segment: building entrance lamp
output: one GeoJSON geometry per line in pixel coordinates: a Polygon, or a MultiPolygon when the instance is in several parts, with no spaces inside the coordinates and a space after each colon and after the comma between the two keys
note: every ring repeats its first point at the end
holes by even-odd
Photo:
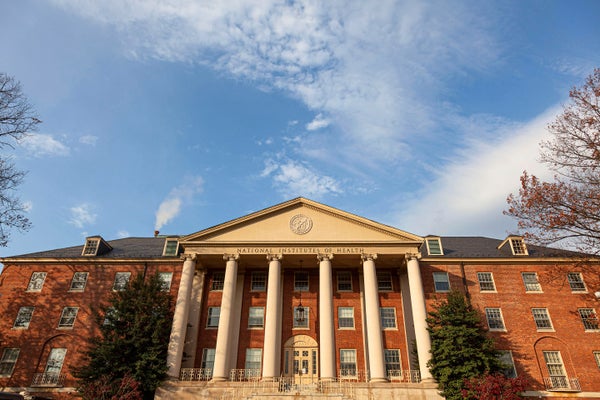
{"type": "MultiPolygon", "coordinates": [[[[304,322],[306,317],[305,315],[306,311],[304,307],[302,305],[302,288],[300,288],[300,294],[299,303],[297,307],[296,308],[294,317],[297,323],[297,325],[302,325],[304,322]]],[[[300,260],[300,272],[302,272],[302,260],[300,260]]]]}

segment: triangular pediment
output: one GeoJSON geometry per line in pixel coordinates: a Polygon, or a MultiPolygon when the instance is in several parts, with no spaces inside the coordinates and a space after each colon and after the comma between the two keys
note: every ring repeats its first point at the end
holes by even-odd
{"type": "Polygon", "coordinates": [[[422,242],[422,238],[418,236],[314,201],[303,198],[297,198],[192,234],[180,239],[180,243],[186,244],[199,243],[211,244],[228,243],[248,244],[265,243],[387,243],[415,243],[422,242]]]}

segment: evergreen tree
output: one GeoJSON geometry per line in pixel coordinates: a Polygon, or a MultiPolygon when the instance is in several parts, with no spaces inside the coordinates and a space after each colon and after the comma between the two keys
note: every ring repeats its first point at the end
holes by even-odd
{"type": "Polygon", "coordinates": [[[427,321],[432,343],[431,349],[432,357],[428,364],[433,377],[437,380],[441,394],[450,400],[456,400],[463,399],[462,392],[465,380],[486,374],[500,371],[503,366],[499,359],[499,353],[495,350],[493,340],[486,334],[477,311],[473,309],[462,293],[457,291],[453,291],[448,294],[447,299],[436,304],[434,311],[430,312],[427,321]]]}
{"type": "MultiPolygon", "coordinates": [[[[89,348],[85,353],[88,362],[80,368],[76,368],[74,374],[80,381],[82,395],[93,391],[98,382],[103,382],[104,387],[117,395],[118,391],[123,389],[123,380],[134,380],[138,385],[125,385],[140,391],[144,399],[152,399],[156,388],[166,376],[167,368],[166,360],[172,320],[171,297],[169,293],[163,290],[162,282],[157,274],[146,277],[140,274],[129,282],[125,290],[112,293],[108,306],[102,308],[95,313],[101,336],[90,339],[89,348]]],[[[106,398],[111,398],[108,393],[106,398]]]]}

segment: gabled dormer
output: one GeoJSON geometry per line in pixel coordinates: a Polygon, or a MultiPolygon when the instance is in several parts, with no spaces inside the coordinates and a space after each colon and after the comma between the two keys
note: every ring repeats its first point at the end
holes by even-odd
{"type": "Polygon", "coordinates": [[[179,238],[175,236],[171,237],[169,237],[165,238],[165,242],[163,250],[163,256],[177,256],[179,253],[179,238]]]}
{"type": "Polygon", "coordinates": [[[504,246],[509,245],[512,255],[519,256],[524,256],[528,255],[527,247],[522,236],[514,235],[510,235],[497,247],[500,251],[504,246]]]}
{"type": "Polygon", "coordinates": [[[444,255],[443,250],[441,239],[440,237],[434,236],[428,236],[425,238],[425,242],[427,250],[427,254],[431,256],[439,256],[444,255]]]}
{"type": "Polygon", "coordinates": [[[82,256],[87,256],[91,257],[105,254],[111,251],[112,247],[100,236],[91,236],[86,238],[85,244],[82,251],[82,256]]]}

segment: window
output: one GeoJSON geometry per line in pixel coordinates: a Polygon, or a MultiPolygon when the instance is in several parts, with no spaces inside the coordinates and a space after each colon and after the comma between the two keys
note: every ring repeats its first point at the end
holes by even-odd
{"type": "Polygon", "coordinates": [[[380,318],[382,329],[396,329],[396,312],[394,307],[380,307],[380,318]]]}
{"type": "Polygon", "coordinates": [[[125,290],[129,281],[131,274],[130,272],[116,272],[113,287],[113,291],[120,291],[125,290]]]}
{"type": "Polygon", "coordinates": [[[485,311],[486,317],[488,324],[489,330],[505,330],[505,328],[500,308],[486,308],[485,311]]]}
{"type": "Polygon", "coordinates": [[[596,363],[599,369],[600,367],[600,351],[594,351],[593,353],[596,363]]]}
{"type": "Polygon", "coordinates": [[[172,272],[159,272],[158,275],[159,281],[161,282],[162,290],[165,291],[169,291],[171,287],[172,280],[173,274],[172,272]]]}
{"type": "Polygon", "coordinates": [[[210,376],[212,376],[212,370],[214,366],[215,353],[215,349],[213,348],[204,348],[203,351],[202,355],[201,368],[210,370],[210,376]]]}
{"type": "Polygon", "coordinates": [[[31,320],[34,309],[35,308],[31,306],[27,306],[25,307],[21,307],[19,310],[13,326],[13,328],[28,328],[31,320]]]}
{"type": "Polygon", "coordinates": [[[340,291],[345,291],[349,292],[353,291],[352,278],[351,272],[343,271],[345,272],[338,272],[337,275],[337,290],[340,291]]]}
{"type": "Polygon", "coordinates": [[[294,307],[294,311],[293,328],[309,328],[309,317],[310,313],[309,311],[309,307],[302,306],[303,310],[304,310],[302,318],[297,318],[298,315],[299,317],[299,307],[294,307]]]}
{"type": "Polygon", "coordinates": [[[252,272],[251,277],[251,290],[254,291],[265,291],[266,289],[266,284],[267,276],[265,272],[252,272]]]}
{"type": "Polygon", "coordinates": [[[532,308],[532,312],[535,323],[538,330],[552,330],[553,328],[548,312],[547,308],[532,308]]]}
{"type": "Polygon", "coordinates": [[[248,328],[263,328],[264,326],[264,311],[265,311],[264,307],[250,307],[249,310],[248,328]]]}
{"type": "Polygon", "coordinates": [[[309,289],[309,276],[308,272],[295,272],[294,277],[294,291],[308,291],[309,289]]]}
{"type": "Polygon", "coordinates": [[[88,272],[74,272],[71,283],[70,290],[71,291],[83,291],[85,288],[87,282],[88,276],[88,272]]]}
{"type": "Polygon", "coordinates": [[[510,243],[513,255],[528,255],[527,250],[524,242],[522,238],[510,238],[510,243]]]}
{"type": "Polygon", "coordinates": [[[246,353],[245,370],[253,370],[252,372],[248,372],[249,376],[258,377],[260,376],[262,355],[262,349],[258,348],[246,348],[246,353]]]}
{"type": "Polygon", "coordinates": [[[541,292],[542,290],[541,286],[538,279],[537,273],[533,272],[523,272],[522,277],[526,292],[541,292]]]}
{"type": "Polygon", "coordinates": [[[383,271],[381,272],[377,272],[378,291],[383,292],[391,291],[393,290],[392,279],[391,273],[388,271],[383,271]]]}
{"type": "Polygon", "coordinates": [[[225,274],[224,272],[214,272],[211,286],[211,290],[214,291],[222,291],[224,286],[224,282],[225,274]]]}
{"type": "Polygon", "coordinates": [[[83,249],[82,254],[84,256],[96,256],[98,251],[100,240],[99,238],[88,238],[83,249]]]}
{"type": "Polygon", "coordinates": [[[479,283],[480,289],[480,291],[494,291],[496,290],[492,274],[491,272],[478,272],[477,275],[479,283]]]}
{"type": "Polygon", "coordinates": [[[167,238],[165,241],[165,243],[163,251],[163,256],[176,256],[178,253],[178,241],[177,239],[167,238]]]}
{"type": "Polygon", "coordinates": [[[600,329],[600,325],[594,308],[579,308],[578,311],[586,331],[591,330],[595,331],[600,329]]]}
{"type": "Polygon", "coordinates": [[[400,355],[400,351],[397,349],[385,349],[384,354],[386,374],[389,378],[395,377],[399,377],[399,374],[401,370],[400,355]]]}
{"type": "Polygon", "coordinates": [[[47,274],[46,272],[33,272],[30,279],[27,289],[27,291],[41,291],[47,274]]]}
{"type": "Polygon", "coordinates": [[[49,380],[52,382],[58,382],[58,379],[56,379],[60,373],[63,365],[67,350],[66,348],[52,348],[49,354],[45,370],[45,374],[50,375],[49,380]]]}
{"type": "Polygon", "coordinates": [[[426,244],[429,256],[430,255],[443,255],[443,252],[440,238],[427,238],[426,240],[426,244]]]}
{"type": "Polygon", "coordinates": [[[11,376],[17,361],[20,352],[20,348],[5,348],[3,352],[2,357],[0,360],[0,377],[7,377],[11,376]]]}
{"type": "Polygon", "coordinates": [[[544,351],[543,353],[545,361],[549,375],[551,384],[551,388],[555,389],[558,388],[568,388],[569,384],[563,365],[561,355],[559,351],[544,351]]]}
{"type": "Polygon", "coordinates": [[[118,320],[117,313],[116,309],[113,307],[108,307],[106,310],[105,317],[104,315],[103,325],[111,325],[118,320]]]}
{"type": "Polygon", "coordinates": [[[354,329],[354,311],[353,307],[338,307],[338,327],[341,329],[354,329]]]}
{"type": "Polygon", "coordinates": [[[572,272],[567,274],[568,281],[571,288],[572,292],[583,292],[587,291],[585,284],[582,277],[581,273],[572,272]]]}
{"type": "Polygon", "coordinates": [[[356,349],[340,349],[340,366],[341,370],[340,377],[349,376],[356,376],[356,349]]]}
{"type": "Polygon", "coordinates": [[[219,323],[220,311],[220,307],[209,307],[208,310],[207,327],[211,328],[215,328],[218,327],[219,323]]]}
{"type": "Polygon", "coordinates": [[[499,350],[499,359],[503,365],[503,369],[501,370],[502,374],[508,378],[516,378],[517,374],[514,362],[511,351],[505,350],[499,350]]]}
{"type": "Polygon", "coordinates": [[[433,276],[435,291],[438,292],[447,292],[450,290],[450,286],[448,274],[447,272],[433,272],[433,276]]]}
{"type": "Polygon", "coordinates": [[[60,318],[58,327],[61,328],[68,328],[73,327],[78,311],[78,307],[64,307],[60,318]]]}

